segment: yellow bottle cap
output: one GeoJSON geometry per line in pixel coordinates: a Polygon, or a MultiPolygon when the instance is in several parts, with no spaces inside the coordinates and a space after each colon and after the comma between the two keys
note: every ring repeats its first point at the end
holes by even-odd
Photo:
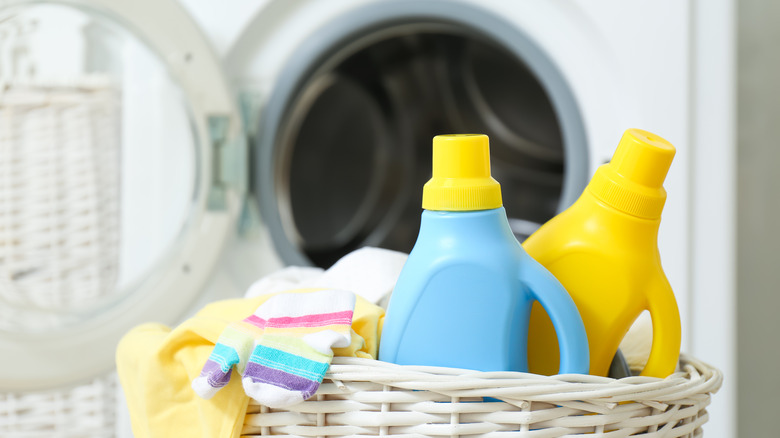
{"type": "Polygon", "coordinates": [[[642,218],[655,219],[660,217],[666,198],[666,192],[662,186],[670,167],[676,151],[673,145],[659,136],[639,129],[629,129],[624,134],[610,162],[599,167],[588,187],[592,194],[604,202],[621,211],[642,218]]]}
{"type": "Polygon", "coordinates": [[[433,176],[423,187],[423,200],[422,207],[427,210],[452,211],[468,211],[494,209],[502,206],[501,192],[499,183],[491,177],[488,136],[480,134],[456,134],[454,135],[440,135],[433,138],[433,176]]]}

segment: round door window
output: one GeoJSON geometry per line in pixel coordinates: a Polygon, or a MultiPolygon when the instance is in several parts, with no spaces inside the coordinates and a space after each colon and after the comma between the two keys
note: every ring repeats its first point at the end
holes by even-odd
{"type": "Polygon", "coordinates": [[[502,184],[503,200],[513,230],[521,241],[568,204],[584,189],[587,166],[587,149],[581,117],[569,87],[550,59],[516,27],[478,7],[457,3],[444,5],[440,2],[388,2],[354,11],[319,29],[316,37],[299,49],[275,88],[261,120],[258,196],[281,255],[290,263],[307,262],[326,267],[350,251],[366,244],[410,252],[419,231],[422,188],[431,175],[431,137],[447,133],[484,133],[490,137],[493,176],[502,184]]]}
{"type": "Polygon", "coordinates": [[[49,332],[79,323],[118,303],[152,272],[182,232],[194,200],[196,148],[191,113],[181,90],[156,52],[125,28],[106,17],[66,6],[40,4],[4,9],[0,14],[0,237],[0,331],[15,333],[49,332]]]}
{"type": "Polygon", "coordinates": [[[16,391],[41,390],[85,381],[113,369],[116,343],[131,327],[149,321],[172,324],[187,314],[200,298],[230,230],[235,227],[242,196],[236,185],[228,182],[214,160],[215,153],[240,161],[239,118],[218,61],[198,28],[175,1],[137,0],[130,2],[87,0],[43,3],[32,0],[8,0],[0,10],[0,351],[16,360],[0,362],[0,389],[16,391]],[[62,358],[54,368],[43,358],[62,358]]]}

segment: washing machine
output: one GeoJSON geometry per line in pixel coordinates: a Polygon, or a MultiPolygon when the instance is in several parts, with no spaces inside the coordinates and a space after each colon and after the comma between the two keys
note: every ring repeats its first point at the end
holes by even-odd
{"type": "MultiPolygon", "coordinates": [[[[444,132],[480,132],[490,135],[493,174],[500,182],[511,227],[520,240],[577,198],[598,166],[609,160],[624,129],[637,126],[659,134],[677,146],[677,153],[665,183],[668,194],[658,239],[665,272],[676,294],[682,321],[682,350],[719,366],[728,375],[735,375],[735,218],[734,8],[732,0],[678,2],[451,0],[435,1],[375,0],[314,0],[247,2],[232,12],[200,0],[182,0],[220,51],[230,82],[240,97],[254,161],[250,185],[276,252],[285,263],[312,263],[326,266],[351,249],[367,244],[408,251],[417,235],[421,186],[429,177],[431,136],[444,132]]],[[[727,381],[713,402],[707,435],[734,436],[733,382],[727,381]]]]}
{"type": "MultiPolygon", "coordinates": [[[[422,184],[429,178],[431,137],[446,132],[480,132],[490,135],[493,174],[501,183],[512,230],[521,240],[577,198],[598,166],[608,161],[624,129],[636,126],[661,134],[679,148],[665,185],[669,194],[658,239],[664,267],[677,296],[683,322],[683,350],[728,355],[728,347],[698,348],[707,320],[700,317],[702,263],[699,224],[710,210],[699,202],[703,177],[721,175],[728,189],[728,147],[714,167],[699,164],[703,141],[729,135],[728,121],[701,134],[707,111],[695,111],[707,90],[694,81],[709,64],[726,61],[710,53],[728,35],[706,40],[705,18],[725,20],[729,5],[706,13],[687,2],[392,0],[286,0],[211,2],[72,0],[51,3],[5,0],[0,11],[0,56],[0,109],[16,128],[0,142],[17,179],[5,178],[6,198],[16,202],[0,223],[5,308],[0,350],[15,361],[0,361],[0,403],[50,403],[53,390],[64,401],[91,384],[111,393],[110,376],[116,342],[129,328],[145,320],[174,324],[210,300],[241,295],[253,279],[287,264],[328,266],[346,253],[366,245],[409,251],[417,235],[422,184]],[[29,144],[53,144],[38,131],[82,145],[72,155],[57,155],[51,146],[18,148],[29,144]],[[67,264],[78,253],[82,263],[67,264]],[[27,157],[14,151],[36,150],[27,157]],[[73,289],[93,291],[74,296],[73,289]]],[[[731,429],[733,422],[726,405],[714,407],[708,434],[731,429]]],[[[119,436],[128,436],[126,414],[120,406],[114,418],[106,414],[119,436]]],[[[727,223],[713,231],[727,234],[727,223]]]]}

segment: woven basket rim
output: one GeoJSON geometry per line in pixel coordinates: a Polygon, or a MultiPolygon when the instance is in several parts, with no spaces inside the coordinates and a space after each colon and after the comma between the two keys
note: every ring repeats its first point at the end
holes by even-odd
{"type": "Polygon", "coordinates": [[[702,436],[701,427],[709,418],[706,408],[711,400],[711,393],[719,389],[723,376],[719,370],[690,356],[682,355],[680,371],[664,379],[648,377],[631,377],[616,379],[585,375],[544,376],[513,372],[488,372],[434,367],[402,366],[369,359],[335,357],[317,394],[307,401],[281,409],[272,409],[250,400],[243,422],[242,436],[282,435],[291,437],[332,438],[383,436],[399,438],[432,438],[468,436],[478,438],[609,436],[620,437],[634,435],[661,437],[702,436]]]}
{"type": "Polygon", "coordinates": [[[720,370],[691,356],[682,354],[680,360],[680,370],[664,379],[652,377],[635,376],[618,379],[596,376],[573,374],[546,376],[517,372],[484,372],[451,368],[399,365],[365,358],[335,357],[325,378],[340,386],[347,382],[371,382],[414,391],[431,391],[447,395],[460,396],[494,397],[505,401],[537,401],[550,402],[581,401],[610,405],[628,401],[663,404],[672,401],[694,397],[703,394],[718,392],[724,378],[720,370]]]}

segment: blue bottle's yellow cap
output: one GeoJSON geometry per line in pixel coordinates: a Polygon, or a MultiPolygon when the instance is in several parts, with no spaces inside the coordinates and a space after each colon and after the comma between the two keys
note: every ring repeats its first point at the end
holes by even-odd
{"type": "Polygon", "coordinates": [[[591,193],[604,202],[622,212],[642,218],[655,219],[660,217],[667,196],[663,184],[676,151],[673,145],[666,140],[652,133],[638,129],[628,129],[624,134],[610,162],[601,166],[596,172],[588,187],[591,193]]]}
{"type": "Polygon", "coordinates": [[[488,136],[480,134],[437,135],[433,140],[433,176],[423,187],[423,200],[422,207],[427,210],[452,211],[469,211],[493,209],[503,206],[499,182],[491,177],[488,136]]]}

